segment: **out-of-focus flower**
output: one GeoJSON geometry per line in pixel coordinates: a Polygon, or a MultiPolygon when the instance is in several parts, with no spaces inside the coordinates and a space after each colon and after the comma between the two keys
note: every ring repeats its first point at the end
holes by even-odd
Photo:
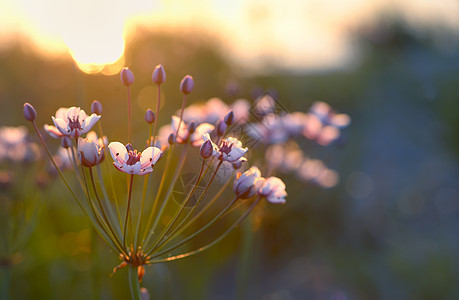
{"type": "Polygon", "coordinates": [[[319,144],[323,146],[327,146],[340,137],[340,129],[347,127],[351,122],[349,115],[336,113],[329,105],[323,102],[315,102],[310,109],[309,113],[307,115],[307,121],[304,126],[303,133],[305,137],[311,140],[315,140],[319,144]]]}
{"type": "Polygon", "coordinates": [[[285,144],[278,144],[272,145],[268,147],[265,153],[265,158],[269,165],[273,169],[278,169],[281,171],[286,173],[295,171],[300,165],[304,161],[304,156],[302,151],[296,143],[292,141],[290,141],[285,144]]]}
{"type": "Polygon", "coordinates": [[[95,131],[91,131],[86,135],[86,139],[88,139],[88,141],[96,143],[100,148],[105,147],[103,146],[108,146],[108,138],[105,136],[98,138],[98,137],[95,131]]]}
{"type": "Polygon", "coordinates": [[[2,126],[0,129],[0,160],[8,160],[16,162],[32,162],[40,157],[40,151],[36,144],[29,141],[27,128],[24,126],[20,126],[16,127],[12,126],[2,126]]]}
{"type": "MultiPolygon", "coordinates": [[[[60,147],[56,154],[53,156],[53,160],[54,160],[61,171],[69,170],[69,169],[73,168],[72,162],[69,155],[69,151],[73,151],[72,149],[68,149],[60,147]]],[[[52,163],[51,165],[50,163],[49,170],[52,175],[57,175],[57,171],[52,163]]]]}
{"type": "Polygon", "coordinates": [[[153,147],[147,147],[141,154],[136,150],[128,150],[126,146],[119,142],[111,142],[108,146],[112,157],[114,161],[114,165],[119,171],[131,174],[144,175],[152,172],[154,166],[161,156],[163,152],[159,148],[153,147]]]}
{"type": "Polygon", "coordinates": [[[287,196],[287,192],[285,191],[286,187],[284,183],[280,178],[276,177],[270,177],[263,181],[263,182],[258,190],[258,194],[265,197],[267,201],[276,204],[281,203],[279,204],[284,204],[286,201],[285,197],[287,196]]]}
{"type": "Polygon", "coordinates": [[[234,102],[230,105],[225,104],[220,98],[215,97],[210,99],[206,103],[200,104],[194,104],[186,107],[183,113],[183,119],[187,122],[195,121],[198,124],[205,123],[216,124],[219,120],[223,120],[226,114],[231,110],[233,110],[234,116],[234,123],[242,124],[246,123],[249,115],[250,109],[250,104],[248,100],[244,99],[239,99],[234,102]]]}
{"type": "Polygon", "coordinates": [[[104,153],[103,148],[104,146],[102,140],[99,141],[103,144],[101,146],[97,140],[97,136],[90,138],[83,138],[79,137],[78,142],[78,148],[77,148],[80,158],[82,164],[87,167],[92,167],[100,163],[104,158],[104,153]]]}
{"type": "Polygon", "coordinates": [[[268,93],[267,93],[258,99],[254,108],[255,112],[259,115],[264,116],[274,114],[276,114],[276,110],[275,99],[268,93]]]}
{"type": "Polygon", "coordinates": [[[336,185],[339,180],[339,176],[337,172],[326,167],[323,162],[317,159],[306,159],[297,170],[298,175],[302,180],[314,183],[322,187],[326,188],[330,188],[336,185]]]}
{"type": "Polygon", "coordinates": [[[171,129],[171,133],[177,133],[176,139],[177,143],[183,144],[189,141],[193,147],[200,147],[204,142],[204,135],[212,132],[215,128],[215,126],[207,123],[203,123],[198,126],[190,133],[189,125],[182,121],[178,133],[176,132],[180,122],[180,118],[176,116],[172,116],[171,129]]]}
{"type": "Polygon", "coordinates": [[[250,198],[256,194],[258,190],[261,186],[265,179],[261,175],[260,171],[257,167],[253,166],[250,169],[243,173],[238,173],[234,182],[233,187],[234,192],[239,198],[246,199],[250,198]]]}
{"type": "Polygon", "coordinates": [[[71,107],[69,108],[61,108],[57,110],[55,118],[53,115],[52,119],[55,125],[55,129],[53,126],[45,125],[45,130],[53,137],[60,137],[64,135],[74,137],[78,137],[90,131],[91,129],[100,118],[101,116],[94,113],[89,116],[79,107],[71,107]]]}

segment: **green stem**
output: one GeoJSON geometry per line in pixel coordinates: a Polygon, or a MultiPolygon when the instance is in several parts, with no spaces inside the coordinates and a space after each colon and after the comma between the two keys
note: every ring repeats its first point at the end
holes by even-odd
{"type": "Polygon", "coordinates": [[[198,235],[202,232],[209,228],[209,227],[217,221],[223,216],[225,215],[225,214],[238,199],[238,197],[237,197],[229,203],[218,215],[207,224],[197,231],[191,235],[181,241],[175,245],[168,248],[160,252],[156,253],[153,257],[158,257],[171,251],[174,250],[184,244],[198,235]]]}
{"type": "Polygon", "coordinates": [[[182,151],[181,156],[179,160],[179,165],[176,170],[173,177],[165,196],[163,200],[163,203],[157,216],[154,223],[149,235],[145,241],[144,244],[146,246],[151,237],[154,233],[168,203],[173,189],[176,182],[183,167],[185,162],[188,144],[185,144],[185,145],[182,151]]]}
{"type": "Polygon", "coordinates": [[[137,267],[133,266],[129,266],[129,268],[128,272],[130,289],[132,297],[133,300],[142,300],[140,289],[140,284],[138,278],[137,271],[137,267]]]}
{"type": "MultiPolygon", "coordinates": [[[[193,208],[190,212],[181,222],[176,228],[180,228],[174,232],[168,237],[166,242],[173,239],[183,232],[185,230],[195,221],[211,207],[216,200],[220,198],[220,197],[224,191],[228,186],[232,180],[228,180],[220,189],[210,201],[195,215],[194,215],[192,219],[186,223],[185,223],[194,211],[194,209],[198,207],[197,205],[193,207],[193,208]]],[[[223,218],[227,213],[228,215],[228,211],[222,216],[223,218]]],[[[229,178],[233,178],[233,174],[232,176],[229,178]]],[[[200,198],[199,201],[201,200],[200,198]]]]}
{"type": "Polygon", "coordinates": [[[175,223],[175,222],[188,202],[196,188],[199,181],[200,181],[205,162],[204,160],[198,179],[193,188],[191,192],[188,196],[185,202],[184,202],[176,215],[165,231],[161,234],[159,238],[147,255],[150,255],[155,249],[169,241],[176,231],[179,230],[181,225],[187,220],[197,207],[200,202],[205,195],[207,191],[212,183],[223,161],[219,163],[204,191],[203,191],[193,207],[185,217],[182,221],[170,235],[166,237],[166,235],[170,229],[175,223]]]}
{"type": "Polygon", "coordinates": [[[105,164],[106,170],[109,175],[109,180],[113,198],[114,200],[117,212],[119,225],[120,225],[120,231],[121,229],[121,217],[117,196],[114,185],[112,174],[109,169],[109,164],[110,166],[109,159],[109,150],[107,150],[107,146],[105,144],[101,122],[99,119],[98,126],[99,124],[100,137],[102,138],[104,145],[105,164]]]}
{"type": "Polygon", "coordinates": [[[11,272],[11,267],[9,266],[1,266],[1,295],[0,293],[1,299],[6,299],[4,300],[10,299],[10,292],[11,272]]]}
{"type": "Polygon", "coordinates": [[[157,100],[156,115],[156,119],[154,124],[153,135],[153,144],[151,145],[155,145],[156,138],[157,126],[159,114],[160,104],[160,84],[158,84],[157,89],[157,100]]]}
{"type": "Polygon", "coordinates": [[[132,188],[134,175],[132,173],[130,177],[129,189],[129,193],[127,206],[125,219],[123,233],[123,243],[126,249],[127,249],[126,242],[126,235],[128,222],[128,218],[130,214],[130,207],[132,192],[132,188]]]}
{"type": "Polygon", "coordinates": [[[170,170],[169,166],[171,162],[173,154],[172,152],[174,148],[174,145],[171,145],[171,147],[169,150],[167,154],[167,158],[163,175],[162,175],[159,187],[156,193],[155,201],[154,199],[152,210],[151,208],[150,213],[144,233],[142,237],[142,241],[144,242],[146,240],[147,236],[153,234],[153,230],[149,232],[148,228],[150,228],[151,224],[152,221],[155,214],[157,205],[165,183],[166,178],[168,174],[169,168],[170,170]]]}
{"type": "Polygon", "coordinates": [[[102,216],[105,222],[107,227],[110,232],[112,237],[114,238],[114,242],[120,246],[121,249],[123,247],[122,246],[112,226],[109,218],[107,217],[104,206],[103,206],[96,189],[92,167],[89,168],[90,177],[94,193],[99,206],[102,213],[102,216]]]}
{"type": "Polygon", "coordinates": [[[254,242],[253,225],[253,218],[250,216],[242,226],[242,233],[243,237],[241,258],[239,263],[239,267],[237,279],[236,290],[236,299],[240,299],[242,300],[247,298],[247,289],[251,276],[250,272],[252,269],[251,263],[253,263],[252,255],[252,251],[254,242]]]}
{"type": "Polygon", "coordinates": [[[128,140],[130,144],[131,142],[131,135],[132,131],[131,118],[131,101],[130,88],[128,85],[127,89],[128,107],[128,140]]]}
{"type": "Polygon", "coordinates": [[[261,197],[258,198],[258,199],[254,201],[247,211],[231,226],[221,235],[216,239],[210,243],[196,250],[181,254],[167,257],[166,258],[154,259],[147,262],[149,264],[159,263],[164,262],[173,261],[184,258],[201,253],[202,252],[213,246],[223,239],[224,238],[236,227],[243,221],[261,199],[261,197]]]}

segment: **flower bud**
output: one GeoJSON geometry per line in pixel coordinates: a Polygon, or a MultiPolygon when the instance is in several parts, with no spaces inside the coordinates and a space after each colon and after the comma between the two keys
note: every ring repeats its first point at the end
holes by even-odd
{"type": "Polygon", "coordinates": [[[160,64],[155,67],[155,68],[152,75],[152,79],[155,84],[159,85],[165,82],[166,78],[166,74],[164,69],[162,65],[160,64]]]}
{"type": "Polygon", "coordinates": [[[182,80],[180,84],[180,91],[184,94],[190,94],[194,87],[194,81],[192,76],[188,75],[186,75],[182,80]]]}
{"type": "Polygon", "coordinates": [[[171,133],[168,138],[168,143],[171,145],[175,143],[175,135],[172,133],[171,133]]]}
{"type": "Polygon", "coordinates": [[[134,149],[132,145],[132,144],[129,143],[125,146],[128,152],[130,151],[134,151],[134,149]]]}
{"type": "Polygon", "coordinates": [[[28,103],[25,103],[24,106],[23,110],[24,116],[26,120],[32,122],[35,120],[36,116],[36,111],[32,105],[28,103]]]}
{"type": "Polygon", "coordinates": [[[156,117],[154,113],[151,109],[148,109],[145,114],[144,118],[146,123],[151,124],[153,124],[155,121],[156,117]]]}
{"type": "Polygon", "coordinates": [[[217,133],[219,136],[223,136],[227,128],[226,122],[222,121],[218,124],[217,129],[217,133]]]}
{"type": "Polygon", "coordinates": [[[256,194],[258,189],[265,179],[261,175],[260,170],[256,167],[252,167],[242,174],[238,173],[234,182],[233,187],[234,192],[239,198],[246,199],[250,198],[256,194]]]}
{"type": "Polygon", "coordinates": [[[70,137],[68,136],[63,136],[61,139],[61,146],[66,149],[71,147],[72,145],[72,141],[70,137]]]}
{"type": "Polygon", "coordinates": [[[100,163],[104,157],[103,152],[102,152],[100,147],[94,142],[89,141],[88,139],[84,139],[80,137],[78,140],[78,151],[82,165],[88,167],[92,167],[100,163]]]}
{"type": "Polygon", "coordinates": [[[194,133],[197,127],[196,123],[195,122],[191,122],[188,126],[188,130],[189,134],[190,134],[194,133]]]}
{"type": "Polygon", "coordinates": [[[234,113],[232,109],[230,112],[228,112],[224,118],[224,122],[229,126],[233,124],[234,120],[234,113]]]}
{"type": "Polygon", "coordinates": [[[101,115],[102,113],[102,105],[98,100],[94,100],[91,105],[91,112],[97,114],[97,115],[101,115]]]}
{"type": "Polygon", "coordinates": [[[210,140],[206,140],[201,146],[200,151],[200,155],[205,159],[206,159],[212,156],[213,152],[213,146],[211,141],[210,140]]]}
{"type": "Polygon", "coordinates": [[[125,68],[123,68],[120,74],[121,80],[124,85],[128,87],[129,86],[132,84],[133,84],[135,76],[134,75],[126,66],[125,68]]]}

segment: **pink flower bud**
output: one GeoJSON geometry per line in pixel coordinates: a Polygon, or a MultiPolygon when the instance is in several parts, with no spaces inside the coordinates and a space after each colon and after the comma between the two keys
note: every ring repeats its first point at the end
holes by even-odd
{"type": "Polygon", "coordinates": [[[191,134],[195,132],[197,127],[196,123],[195,122],[191,122],[188,126],[188,130],[189,134],[191,134]]]}
{"type": "Polygon", "coordinates": [[[134,151],[135,150],[132,145],[133,144],[127,143],[125,147],[126,147],[127,151],[134,151]]]}
{"type": "Polygon", "coordinates": [[[194,87],[194,81],[192,76],[188,75],[186,75],[182,80],[180,84],[180,91],[184,94],[190,94],[194,87]]]}
{"type": "Polygon", "coordinates": [[[23,110],[24,116],[26,120],[32,122],[35,120],[36,116],[36,111],[32,105],[28,103],[25,103],[24,106],[23,110]]]}
{"type": "Polygon", "coordinates": [[[120,74],[121,79],[122,83],[126,86],[131,86],[129,85],[133,84],[135,76],[134,75],[127,67],[123,68],[120,74]]]}
{"type": "Polygon", "coordinates": [[[206,140],[201,146],[200,151],[200,155],[205,159],[206,159],[212,156],[213,152],[213,146],[211,141],[210,140],[206,140]]]}
{"type": "Polygon", "coordinates": [[[220,136],[222,136],[225,132],[227,128],[226,122],[222,121],[218,124],[217,129],[217,134],[220,136]]]}
{"type": "Polygon", "coordinates": [[[233,185],[233,190],[235,194],[239,197],[243,199],[248,199],[255,195],[257,191],[265,179],[261,175],[260,170],[256,167],[252,167],[242,174],[238,173],[233,185]]]}
{"type": "Polygon", "coordinates": [[[67,136],[63,136],[61,139],[61,146],[66,149],[71,147],[72,146],[72,142],[71,138],[67,136]]]}
{"type": "Polygon", "coordinates": [[[151,109],[148,109],[145,114],[144,118],[147,123],[149,124],[153,124],[155,121],[156,117],[154,113],[151,109]]]}
{"type": "Polygon", "coordinates": [[[229,126],[233,124],[234,118],[234,113],[232,109],[224,118],[224,122],[229,126]]]}
{"type": "Polygon", "coordinates": [[[166,74],[164,69],[162,65],[160,64],[155,67],[155,68],[152,75],[152,79],[155,84],[159,85],[165,82],[166,78],[166,74]]]}
{"type": "Polygon", "coordinates": [[[175,136],[172,132],[168,137],[168,143],[171,145],[175,143],[175,136]]]}
{"type": "Polygon", "coordinates": [[[102,113],[102,105],[98,100],[94,100],[91,105],[91,112],[97,114],[97,115],[101,115],[102,113]]]}

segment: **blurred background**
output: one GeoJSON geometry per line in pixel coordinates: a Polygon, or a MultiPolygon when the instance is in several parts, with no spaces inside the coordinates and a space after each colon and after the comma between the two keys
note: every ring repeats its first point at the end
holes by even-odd
{"type": "MultiPolygon", "coordinates": [[[[340,174],[340,181],[336,187],[328,189],[300,182],[292,175],[284,175],[289,195],[285,206],[264,205],[250,218],[256,233],[247,242],[238,229],[217,246],[200,255],[177,262],[148,267],[143,285],[160,299],[232,299],[242,290],[248,299],[459,299],[459,258],[459,115],[459,1],[374,0],[234,1],[205,0],[191,1],[52,1],[0,0],[0,126],[26,125],[22,113],[23,102],[30,101],[38,111],[38,124],[49,124],[57,108],[78,105],[87,110],[95,98],[104,105],[104,126],[110,128],[113,136],[125,136],[125,91],[117,74],[126,65],[135,73],[133,115],[140,116],[137,130],[146,130],[141,121],[155,94],[150,75],[155,65],[163,63],[168,76],[163,88],[166,102],[161,111],[160,124],[165,124],[180,105],[179,81],[184,75],[191,74],[196,80],[190,103],[218,97],[229,103],[238,98],[253,100],[258,91],[271,90],[288,111],[307,111],[314,101],[323,101],[352,117],[352,123],[344,132],[345,141],[337,145],[322,147],[303,140],[300,144],[306,155],[320,159],[340,174]],[[251,251],[243,251],[243,245],[250,245],[251,251]]],[[[42,190],[32,181],[21,184],[36,192],[26,194],[40,203],[33,231],[17,256],[12,271],[10,284],[12,299],[128,299],[127,272],[121,271],[110,278],[111,269],[119,263],[117,256],[95,234],[85,217],[57,180],[42,190]]]]}

